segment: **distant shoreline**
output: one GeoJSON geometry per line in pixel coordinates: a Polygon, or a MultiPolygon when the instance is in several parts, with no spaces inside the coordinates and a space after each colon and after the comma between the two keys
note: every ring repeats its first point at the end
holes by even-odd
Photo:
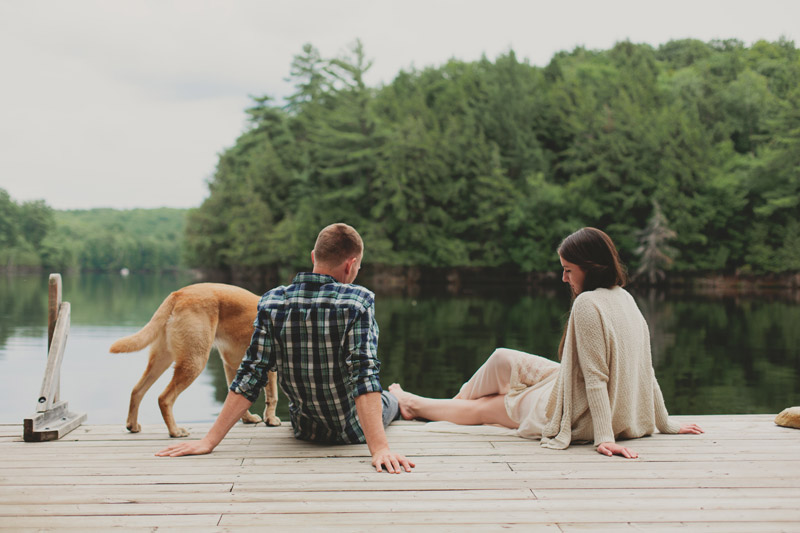
{"type": "MultiPolygon", "coordinates": [[[[433,267],[364,265],[359,276],[359,283],[384,292],[404,292],[415,293],[421,291],[445,292],[453,294],[491,290],[502,292],[562,287],[560,272],[522,272],[514,268],[492,267],[433,267]]],[[[800,272],[776,274],[750,275],[713,272],[699,273],[668,273],[664,280],[654,284],[642,279],[631,278],[629,285],[633,288],[687,289],[720,293],[731,293],[800,290],[800,272]]],[[[268,269],[242,268],[229,272],[196,270],[195,275],[198,279],[211,280],[245,286],[274,286],[289,283],[296,272],[291,269],[268,269]]]]}
{"type": "MultiPolygon", "coordinates": [[[[435,267],[364,265],[359,278],[360,283],[383,292],[418,292],[422,290],[455,294],[467,292],[481,292],[494,289],[500,291],[557,288],[561,286],[560,272],[521,272],[515,268],[493,267],[435,267]]],[[[652,284],[645,280],[633,278],[628,285],[633,288],[684,289],[715,293],[739,293],[773,291],[800,290],[800,272],[773,274],[748,274],[706,272],[702,273],[668,273],[664,279],[652,284]]],[[[213,281],[249,287],[270,287],[289,283],[296,272],[290,268],[260,268],[246,267],[228,271],[218,270],[173,268],[159,271],[163,273],[185,273],[197,281],[213,281]]],[[[0,275],[38,275],[51,270],[40,267],[0,267],[0,275]]],[[[80,274],[106,273],[111,275],[117,272],[81,271],[80,274]]],[[[71,275],[77,274],[74,270],[60,273],[71,275]]]]}

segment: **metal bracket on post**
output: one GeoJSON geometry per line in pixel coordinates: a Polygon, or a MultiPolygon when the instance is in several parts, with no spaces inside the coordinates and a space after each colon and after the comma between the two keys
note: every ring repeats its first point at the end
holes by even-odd
{"type": "Polygon", "coordinates": [[[67,402],[59,400],[60,390],[60,370],[70,326],[70,303],[61,301],[62,289],[60,274],[51,274],[49,280],[48,335],[48,357],[46,370],[36,408],[36,413],[23,421],[23,437],[26,442],[39,442],[59,439],[83,423],[88,416],[84,413],[70,413],[67,402]]]}

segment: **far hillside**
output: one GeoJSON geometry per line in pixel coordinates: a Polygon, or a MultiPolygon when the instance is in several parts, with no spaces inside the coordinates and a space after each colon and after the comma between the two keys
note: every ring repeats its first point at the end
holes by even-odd
{"type": "Polygon", "coordinates": [[[0,271],[15,272],[33,272],[45,269],[57,271],[83,270],[90,271],[117,271],[124,268],[134,271],[150,271],[171,270],[182,267],[183,240],[188,210],[171,208],[116,210],[108,208],[57,211],[41,200],[18,203],[4,189],[0,188],[0,271]]]}
{"type": "Polygon", "coordinates": [[[178,268],[182,265],[181,255],[187,210],[170,208],[120,210],[103,208],[105,209],[55,211],[55,231],[50,237],[51,253],[47,258],[50,265],[97,271],[115,270],[127,268],[133,271],[149,270],[153,271],[178,268]]]}

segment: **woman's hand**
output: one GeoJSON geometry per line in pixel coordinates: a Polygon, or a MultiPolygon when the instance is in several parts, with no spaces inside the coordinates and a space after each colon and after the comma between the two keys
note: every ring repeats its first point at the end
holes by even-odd
{"type": "Polygon", "coordinates": [[[698,425],[694,424],[682,424],[680,429],[678,433],[681,434],[701,434],[705,432],[698,425]]]}
{"type": "Polygon", "coordinates": [[[597,452],[607,456],[619,455],[628,458],[638,458],[638,453],[628,448],[619,445],[614,442],[605,442],[598,445],[597,452]]]}

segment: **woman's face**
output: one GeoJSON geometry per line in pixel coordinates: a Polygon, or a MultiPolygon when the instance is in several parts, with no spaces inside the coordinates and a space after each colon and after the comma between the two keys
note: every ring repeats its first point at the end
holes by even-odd
{"type": "Polygon", "coordinates": [[[585,275],[585,271],[575,264],[565,260],[559,255],[563,270],[562,281],[570,285],[573,295],[576,296],[582,292],[585,275]]]}

